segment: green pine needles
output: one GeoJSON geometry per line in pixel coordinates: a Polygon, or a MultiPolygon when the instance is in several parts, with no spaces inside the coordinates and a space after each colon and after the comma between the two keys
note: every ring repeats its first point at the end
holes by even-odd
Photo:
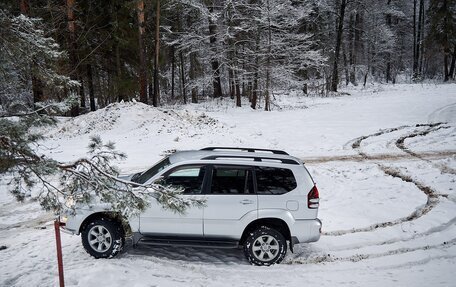
{"type": "Polygon", "coordinates": [[[86,156],[69,163],[62,163],[36,152],[43,137],[41,133],[33,131],[35,127],[54,124],[54,120],[50,116],[31,113],[20,116],[0,118],[0,174],[12,177],[7,186],[11,193],[20,201],[33,194],[33,198],[37,198],[44,209],[58,214],[64,211],[71,212],[79,205],[102,205],[109,209],[128,217],[137,214],[145,209],[152,200],[157,200],[163,208],[182,214],[189,206],[204,206],[204,199],[190,199],[180,196],[183,190],[170,186],[163,186],[158,183],[146,184],[140,184],[119,178],[119,170],[113,163],[125,159],[126,155],[116,150],[113,142],[103,142],[99,136],[91,137],[86,156]]]}

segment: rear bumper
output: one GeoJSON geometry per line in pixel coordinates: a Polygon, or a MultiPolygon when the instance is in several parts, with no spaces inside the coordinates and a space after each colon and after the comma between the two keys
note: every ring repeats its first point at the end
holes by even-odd
{"type": "Polygon", "coordinates": [[[321,233],[322,223],[320,219],[316,218],[311,220],[296,220],[291,228],[290,232],[294,242],[292,243],[305,243],[319,241],[321,233]]]}

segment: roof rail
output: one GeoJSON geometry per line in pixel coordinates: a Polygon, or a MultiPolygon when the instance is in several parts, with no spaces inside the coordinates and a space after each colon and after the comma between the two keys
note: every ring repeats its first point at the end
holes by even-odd
{"type": "Polygon", "coordinates": [[[255,161],[260,161],[260,162],[264,160],[279,161],[282,163],[287,164],[299,165],[299,162],[293,159],[286,158],[288,159],[269,157],[249,155],[244,156],[228,155],[211,155],[213,156],[208,156],[201,159],[204,160],[215,160],[220,158],[247,159],[252,159],[255,161]]]}
{"type": "Polygon", "coordinates": [[[231,150],[244,151],[248,152],[263,151],[270,152],[274,154],[289,155],[288,153],[282,150],[265,149],[257,148],[248,148],[230,147],[206,147],[200,150],[212,151],[217,150],[231,150]]]}

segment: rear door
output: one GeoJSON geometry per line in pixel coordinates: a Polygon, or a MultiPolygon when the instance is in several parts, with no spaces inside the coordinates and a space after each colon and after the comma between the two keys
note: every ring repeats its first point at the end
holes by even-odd
{"type": "MultiPolygon", "coordinates": [[[[180,214],[173,211],[164,209],[156,200],[152,200],[149,207],[140,216],[140,232],[147,235],[164,236],[186,236],[203,237],[203,207],[188,207],[184,214],[180,214]]],[[[203,165],[188,165],[178,167],[166,173],[163,180],[165,185],[180,187],[184,189],[182,196],[188,198],[202,198],[201,194],[206,174],[206,167],[203,165]]]]}
{"type": "Polygon", "coordinates": [[[229,238],[237,240],[239,239],[246,225],[257,218],[258,199],[254,191],[253,180],[253,168],[246,166],[215,165],[208,168],[209,177],[207,185],[208,189],[208,194],[206,194],[207,203],[204,209],[204,236],[208,238],[229,238]]]}

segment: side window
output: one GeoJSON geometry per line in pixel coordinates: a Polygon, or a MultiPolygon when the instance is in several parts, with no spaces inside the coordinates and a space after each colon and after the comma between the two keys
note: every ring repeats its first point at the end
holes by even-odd
{"type": "Polygon", "coordinates": [[[286,193],[296,188],[297,186],[295,178],[292,171],[288,169],[279,168],[263,167],[256,167],[255,172],[256,174],[258,194],[271,194],[278,195],[286,193]]]}
{"type": "Polygon", "coordinates": [[[184,189],[183,194],[197,194],[201,193],[205,171],[205,166],[186,166],[172,171],[171,173],[166,176],[163,183],[166,185],[172,185],[170,186],[180,187],[184,189]]]}
{"type": "Polygon", "coordinates": [[[252,171],[248,169],[239,168],[231,167],[214,167],[212,173],[211,194],[253,194],[254,192],[253,188],[252,171]]]}

